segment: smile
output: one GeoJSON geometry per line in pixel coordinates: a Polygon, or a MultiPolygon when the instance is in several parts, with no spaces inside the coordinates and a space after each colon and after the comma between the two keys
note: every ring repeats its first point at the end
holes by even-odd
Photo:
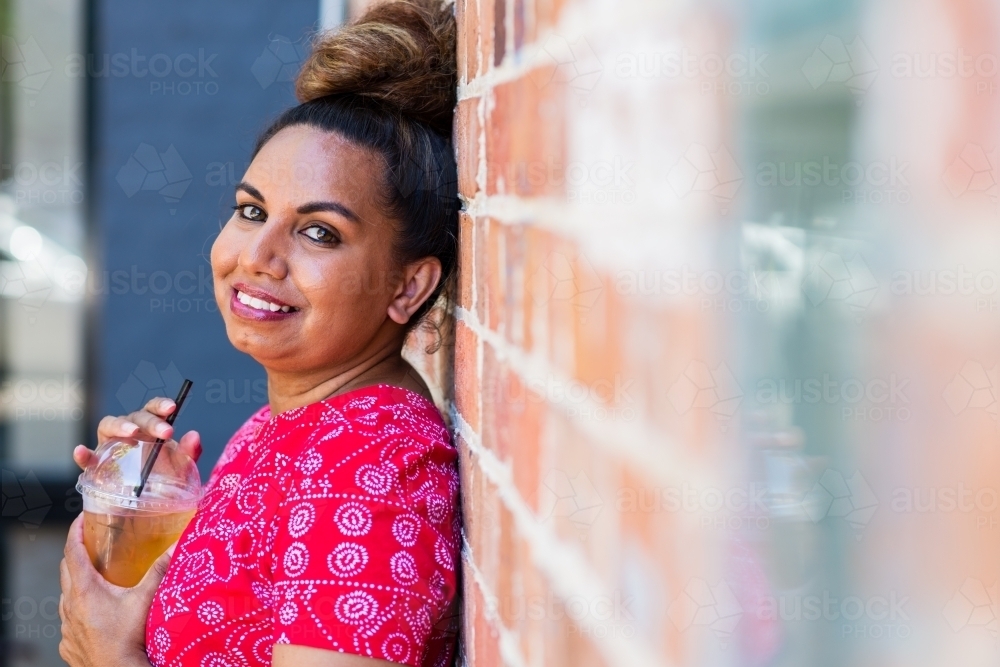
{"type": "Polygon", "coordinates": [[[298,308],[284,304],[275,303],[261,298],[252,296],[236,288],[231,288],[230,311],[239,318],[261,322],[281,320],[294,316],[300,312],[298,308]]]}
{"type": "Polygon", "coordinates": [[[293,310],[292,307],[285,305],[284,306],[269,302],[256,298],[250,296],[238,290],[236,290],[236,297],[239,302],[252,308],[257,310],[275,312],[281,311],[287,313],[293,310]]]}

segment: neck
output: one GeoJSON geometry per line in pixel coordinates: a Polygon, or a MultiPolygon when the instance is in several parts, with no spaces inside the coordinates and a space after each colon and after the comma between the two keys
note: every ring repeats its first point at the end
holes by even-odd
{"type": "Polygon", "coordinates": [[[320,369],[303,373],[290,373],[268,370],[268,396],[271,414],[276,415],[282,412],[314,403],[336,395],[366,386],[383,382],[400,385],[399,378],[405,376],[411,369],[401,356],[402,340],[395,340],[368,352],[364,356],[334,369],[320,369]]]}

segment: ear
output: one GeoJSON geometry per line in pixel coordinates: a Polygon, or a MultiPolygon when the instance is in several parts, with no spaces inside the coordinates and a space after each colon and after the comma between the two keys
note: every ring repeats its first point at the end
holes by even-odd
{"type": "Polygon", "coordinates": [[[442,269],[440,261],[433,257],[426,257],[409,264],[403,269],[403,279],[401,284],[389,305],[387,313],[391,320],[401,325],[408,323],[411,317],[424,303],[431,296],[441,279],[442,269]]]}

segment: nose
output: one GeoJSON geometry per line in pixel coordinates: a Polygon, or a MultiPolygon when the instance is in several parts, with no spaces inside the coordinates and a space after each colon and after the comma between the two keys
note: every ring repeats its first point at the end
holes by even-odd
{"type": "Polygon", "coordinates": [[[282,230],[286,226],[281,219],[270,217],[247,237],[247,242],[240,252],[238,263],[241,268],[251,274],[270,276],[278,280],[284,279],[288,273],[286,236],[282,230]]]}

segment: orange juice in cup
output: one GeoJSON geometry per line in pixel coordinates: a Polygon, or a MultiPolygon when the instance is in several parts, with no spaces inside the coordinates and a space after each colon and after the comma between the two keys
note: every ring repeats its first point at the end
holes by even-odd
{"type": "Polygon", "coordinates": [[[135,494],[140,481],[142,468],[154,446],[153,442],[133,440],[117,440],[105,444],[97,449],[95,460],[80,476],[77,487],[83,498],[84,522],[84,543],[95,567],[109,582],[125,587],[134,586],[140,581],[154,561],[180,536],[195,513],[201,497],[200,477],[194,461],[178,449],[176,442],[170,441],[163,443],[140,495],[135,494]]]}

